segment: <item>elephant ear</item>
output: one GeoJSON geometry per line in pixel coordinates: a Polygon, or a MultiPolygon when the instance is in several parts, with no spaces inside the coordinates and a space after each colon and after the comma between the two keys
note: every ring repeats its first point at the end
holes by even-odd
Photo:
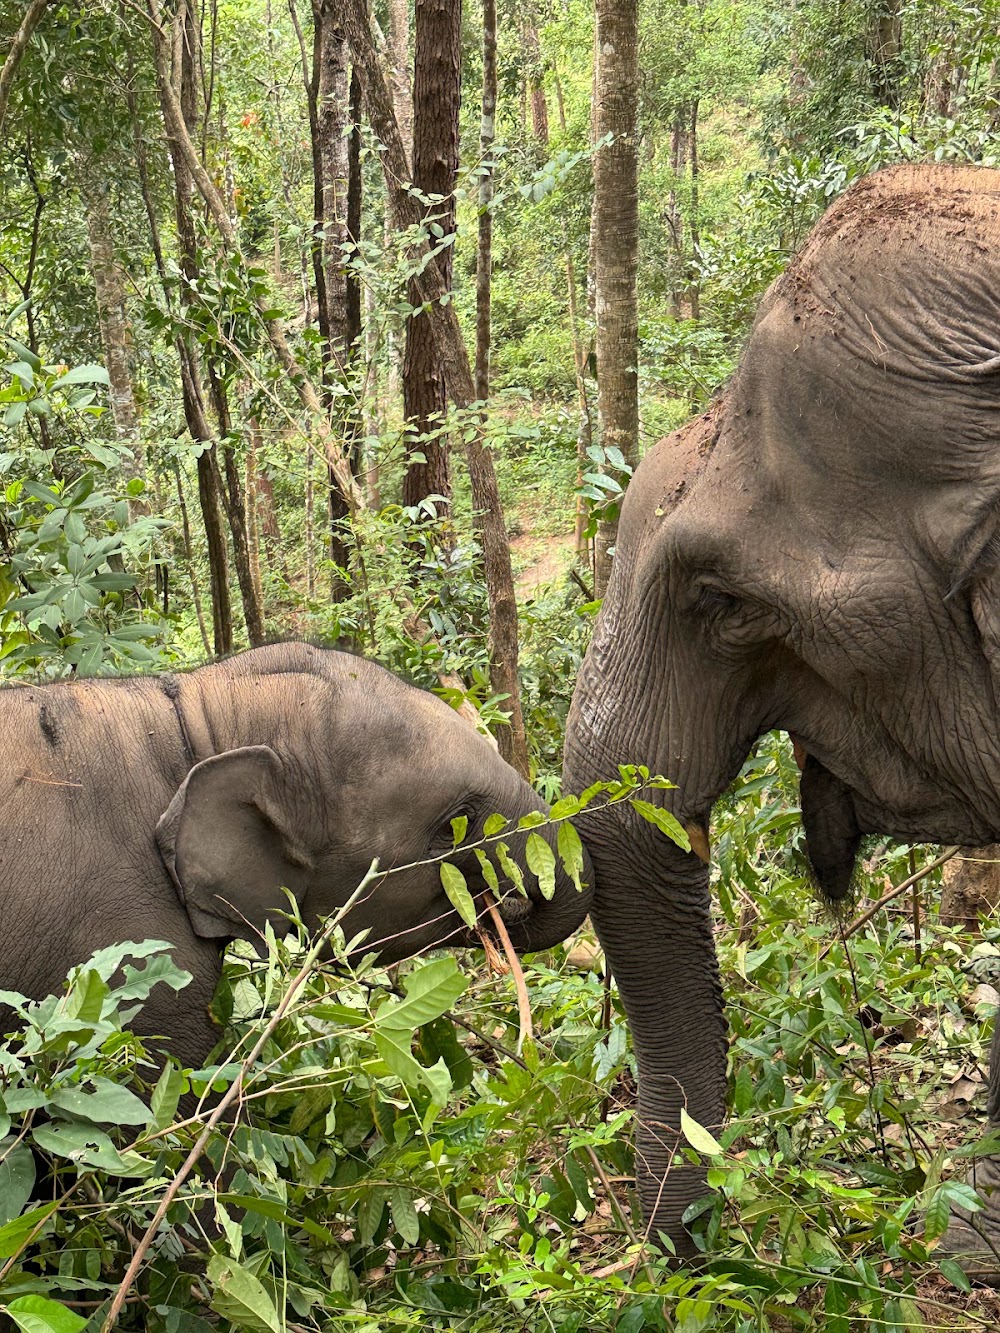
{"type": "Polygon", "coordinates": [[[281,888],[288,888],[300,903],[304,896],[314,862],[290,834],[286,812],[290,807],[290,794],[282,760],[269,746],[248,746],[200,761],[189,773],[157,825],[155,835],[159,850],[188,914],[194,933],[202,938],[254,938],[268,920],[280,930],[280,912],[289,906],[281,888]]]}

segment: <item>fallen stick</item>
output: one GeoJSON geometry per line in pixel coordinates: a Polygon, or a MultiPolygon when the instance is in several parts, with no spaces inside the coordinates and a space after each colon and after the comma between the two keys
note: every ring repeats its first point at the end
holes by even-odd
{"type": "Polygon", "coordinates": [[[525,1040],[534,1040],[532,1017],[526,983],[518,956],[514,948],[495,899],[490,892],[486,891],[484,898],[494,928],[499,938],[514,978],[518,1002],[519,1022],[519,1033],[516,1051],[520,1056],[525,1040]]]}

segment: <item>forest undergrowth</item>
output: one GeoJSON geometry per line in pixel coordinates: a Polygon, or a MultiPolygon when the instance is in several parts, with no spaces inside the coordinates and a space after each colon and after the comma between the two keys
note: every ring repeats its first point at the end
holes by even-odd
{"type": "MultiPolygon", "coordinates": [[[[416,960],[389,970],[332,964],[311,972],[293,1007],[272,1022],[306,956],[303,937],[268,938],[264,960],[244,946],[230,955],[215,1006],[227,1028],[217,1063],[202,1071],[158,1070],[127,1025],[153,985],[185,985],[164,943],[121,946],[76,969],[62,997],[22,1007],[23,1033],[0,1048],[6,1145],[0,1180],[0,1299],[20,1329],[99,1330],[128,1263],[210,1111],[178,1099],[223,1092],[242,1077],[235,1115],[212,1130],[194,1172],[175,1195],[124,1307],[119,1327],[182,1333],[234,1330],[643,1330],[755,1332],[995,1328],[1000,1300],[934,1254],[951,1203],[975,1204],[963,1179],[977,1134],[992,1009],[979,986],[1000,980],[1000,930],[975,939],[936,921],[932,874],[919,882],[919,935],[910,896],[854,934],[817,904],[802,870],[794,762],[782,737],[766,737],[714,821],[718,941],[731,1030],[730,1121],[717,1140],[692,1120],[685,1123],[688,1155],[708,1159],[714,1194],[691,1212],[704,1262],[674,1270],[657,1236],[641,1236],[631,1197],[635,1073],[626,1021],[594,951],[577,942],[524,962],[535,1037],[521,1041],[516,980],[472,952],[416,960]],[[251,1064],[240,1067],[270,1021],[273,1027],[251,1064]]],[[[857,910],[926,863],[929,849],[877,848],[868,861],[857,910]]]]}

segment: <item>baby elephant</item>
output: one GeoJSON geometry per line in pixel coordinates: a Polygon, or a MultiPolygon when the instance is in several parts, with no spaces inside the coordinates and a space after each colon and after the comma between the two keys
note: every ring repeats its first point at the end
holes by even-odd
{"type": "MultiPolygon", "coordinates": [[[[381,870],[413,866],[375,881],[344,919],[346,935],[369,929],[362,949],[377,949],[386,963],[446,943],[462,945],[476,942],[444,894],[437,860],[453,846],[452,820],[465,816],[469,842],[494,811],[512,821],[546,806],[481,736],[436,697],[408,685],[368,660],[291,642],[258,649],[182,675],[0,689],[0,900],[5,928],[0,965],[0,987],[38,998],[57,989],[67,970],[100,948],[123,940],[164,939],[194,980],[179,993],[157,986],[135,1024],[145,1035],[167,1034],[173,1054],[189,1066],[200,1066],[219,1036],[206,1012],[220,973],[220,950],[233,937],[255,938],[268,920],[280,928],[289,889],[309,926],[346,903],[376,857],[381,870]]],[[[550,947],[577,928],[589,907],[589,891],[580,892],[558,866],[554,897],[544,899],[534,878],[522,865],[528,900],[511,893],[501,904],[515,948],[528,951],[550,947]]],[[[454,855],[475,896],[487,887],[471,850],[454,855]]],[[[510,840],[512,855],[523,862],[516,833],[510,840]]],[[[555,830],[541,832],[555,848],[555,830]]]]}

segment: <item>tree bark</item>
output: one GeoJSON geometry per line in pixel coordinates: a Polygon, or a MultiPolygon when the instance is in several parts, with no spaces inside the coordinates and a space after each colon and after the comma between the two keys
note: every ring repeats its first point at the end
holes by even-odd
{"type": "Polygon", "coordinates": [[[413,99],[409,73],[410,63],[409,52],[410,25],[408,0],[388,0],[388,38],[391,90],[398,125],[407,162],[412,164],[413,108],[413,99]]]}
{"type": "MultiPolygon", "coordinates": [[[[456,232],[454,192],[458,166],[459,116],[461,92],[461,0],[415,0],[415,43],[413,101],[413,182],[419,191],[432,199],[424,211],[438,233],[435,242],[456,232]]],[[[433,439],[420,438],[439,431],[447,409],[448,389],[429,320],[422,310],[408,319],[403,369],[404,414],[411,450],[421,453],[426,461],[409,461],[403,480],[403,504],[416,506],[430,494],[450,498],[449,450],[446,438],[439,434],[433,439]]],[[[453,245],[448,244],[434,259],[446,288],[451,286],[453,245]]],[[[410,283],[410,305],[420,305],[415,282],[410,283]]]]}
{"type": "MultiPolygon", "coordinates": [[[[177,94],[170,81],[165,33],[161,25],[159,0],[146,0],[153,23],[153,47],[162,106],[168,137],[187,166],[193,180],[223,241],[236,254],[240,253],[239,241],[224,203],[214,182],[198,156],[185,122],[177,94]]],[[[361,507],[364,498],[351,469],[349,455],[325,418],[321,396],[289,348],[281,319],[270,317],[268,304],[263,294],[254,300],[275,360],[294,388],[311,421],[311,427],[318,438],[337,483],[352,509],[361,507]]]]}
{"type": "MultiPolygon", "coordinates": [[[[491,454],[478,433],[466,445],[475,525],[482,547],[490,613],[491,689],[507,696],[506,705],[511,713],[510,726],[499,729],[498,744],[501,755],[526,777],[530,769],[519,693],[517,612],[509,547],[491,454]]],[[[420,208],[406,188],[406,159],[391,99],[373,42],[364,0],[343,0],[344,20],[355,61],[361,73],[369,121],[384,150],[381,156],[387,192],[397,229],[404,232],[420,224],[420,208]]],[[[437,263],[426,263],[414,280],[419,299],[426,307],[450,395],[457,408],[466,409],[477,399],[468,355],[455,311],[437,263]]],[[[426,243],[413,256],[415,261],[428,253],[426,243]]]]}
{"type": "Polygon", "coordinates": [[[18,68],[32,36],[48,5],[49,0],[31,0],[15,33],[0,73],[0,130],[2,130],[6,116],[10,94],[18,68]]]}
{"type": "Polygon", "coordinates": [[[540,146],[547,147],[549,142],[549,127],[548,108],[545,94],[539,36],[535,18],[532,13],[526,21],[523,32],[525,53],[527,69],[526,80],[532,136],[540,146]]]}
{"type": "Polygon", "coordinates": [[[902,18],[900,10],[900,0],[882,0],[881,6],[875,17],[871,40],[871,60],[873,92],[880,103],[891,108],[898,108],[900,97],[900,78],[899,59],[902,48],[902,18]]]}
{"type": "Polygon", "coordinates": [[[497,99],[497,33],[496,0],[483,0],[483,82],[480,147],[479,218],[476,287],[476,338],[475,383],[477,398],[485,405],[489,395],[491,342],[492,204],[494,188],[494,169],[493,152],[497,99]]]}
{"type": "MultiPolygon", "coordinates": [[[[638,254],[638,162],[637,139],[638,84],[638,0],[596,0],[598,60],[595,105],[596,143],[610,135],[612,139],[595,150],[594,158],[593,228],[597,324],[596,348],[600,442],[603,448],[618,448],[631,468],[638,464],[638,334],[636,281],[638,254]]],[[[616,539],[617,518],[601,521],[595,551],[595,593],[602,597],[610,575],[609,549],[616,539]]]]}
{"type": "Polygon", "coordinates": [[[208,636],[203,611],[199,584],[194,562],[190,523],[179,461],[175,457],[173,464],[182,523],[182,535],[185,561],[192,590],[192,596],[199,630],[206,656],[212,653],[212,646],[208,636]]]}
{"type": "MultiPolygon", "coordinates": [[[[145,472],[145,454],[140,437],[138,415],[133,388],[129,354],[131,334],[126,312],[122,272],[115,252],[106,183],[89,178],[88,165],[84,165],[86,222],[101,339],[109,382],[109,399],[117,438],[129,451],[123,462],[123,471],[128,480],[143,479],[145,472]]],[[[148,512],[148,505],[141,498],[129,496],[129,511],[132,518],[148,512]]]]}

